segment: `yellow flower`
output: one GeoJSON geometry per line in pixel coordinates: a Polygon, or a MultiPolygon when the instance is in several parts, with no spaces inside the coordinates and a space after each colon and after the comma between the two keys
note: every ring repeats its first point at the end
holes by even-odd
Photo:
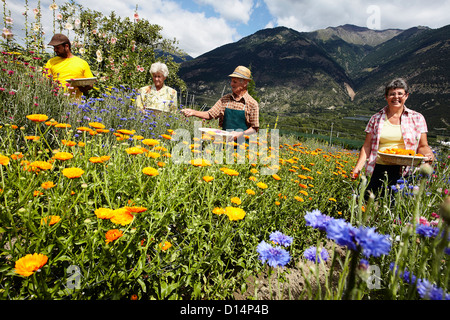
{"type": "Polygon", "coordinates": [[[82,126],[83,127],[78,127],[77,130],[80,131],[89,132],[93,130],[91,128],[82,126]]]}
{"type": "Polygon", "coordinates": [[[296,196],[294,196],[294,199],[300,202],[304,202],[304,199],[300,197],[296,196]]]}
{"type": "Polygon", "coordinates": [[[25,136],[26,141],[27,140],[37,141],[41,138],[38,136],[25,136]]]}
{"type": "Polygon", "coordinates": [[[47,262],[48,261],[48,257],[42,254],[39,254],[36,253],[32,254],[28,254],[15,262],[15,273],[22,275],[27,277],[31,275],[36,271],[43,267],[47,262]]]}
{"type": "Polygon", "coordinates": [[[65,152],[58,152],[54,154],[53,158],[55,158],[55,159],[63,161],[68,160],[73,158],[73,155],[71,153],[65,152]]]}
{"type": "Polygon", "coordinates": [[[159,173],[157,169],[150,167],[146,167],[141,171],[145,174],[149,176],[155,176],[159,175],[159,173]]]}
{"type": "Polygon", "coordinates": [[[70,124],[62,123],[58,123],[54,126],[57,128],[71,128],[71,125],[70,124]]]}
{"type": "Polygon", "coordinates": [[[8,165],[10,160],[9,157],[1,155],[0,156],[0,165],[6,166],[7,165],[8,165]]]}
{"type": "Polygon", "coordinates": [[[55,186],[55,185],[52,181],[49,181],[42,183],[41,186],[43,189],[47,189],[46,190],[51,188],[55,186]]]}
{"type": "Polygon", "coordinates": [[[268,185],[262,182],[259,182],[255,185],[258,185],[256,186],[262,189],[267,189],[268,187],[268,185]]]}
{"type": "Polygon", "coordinates": [[[43,114],[34,114],[30,115],[25,116],[30,120],[34,122],[43,122],[47,120],[48,120],[48,116],[43,114]]]}
{"type": "Polygon", "coordinates": [[[149,152],[147,153],[147,157],[149,157],[155,159],[159,158],[161,155],[160,153],[154,152],[149,152]]]}
{"type": "Polygon", "coordinates": [[[281,180],[281,179],[277,174],[273,174],[272,177],[276,180],[281,180]]]}
{"type": "Polygon", "coordinates": [[[221,169],[223,173],[224,173],[230,176],[238,176],[239,174],[240,173],[235,170],[226,168],[222,168],[224,169],[221,169]]]}
{"type": "Polygon", "coordinates": [[[281,203],[279,201],[275,201],[275,205],[279,206],[281,203]]]}
{"type": "Polygon", "coordinates": [[[159,246],[159,247],[162,251],[166,251],[167,250],[171,247],[172,247],[172,244],[170,242],[166,241],[164,243],[160,243],[159,246]]]}
{"type": "Polygon", "coordinates": [[[217,207],[213,209],[212,212],[213,213],[219,215],[224,214],[225,212],[225,210],[223,208],[217,207]]]}
{"type": "Polygon", "coordinates": [[[245,216],[246,213],[245,212],[243,209],[235,207],[226,207],[225,210],[225,214],[228,216],[229,220],[233,221],[238,220],[242,220],[245,216]]]}
{"type": "Polygon", "coordinates": [[[203,176],[203,180],[207,182],[209,182],[215,179],[213,178],[215,177],[209,176],[203,176]]]}
{"type": "Polygon", "coordinates": [[[232,197],[231,200],[231,202],[237,205],[240,205],[241,203],[241,201],[239,197],[232,197]]]}
{"type": "Polygon", "coordinates": [[[308,192],[304,191],[305,190],[300,190],[299,193],[301,193],[306,196],[308,196],[308,192]]]}
{"type": "Polygon", "coordinates": [[[252,189],[248,189],[247,188],[246,193],[250,195],[255,195],[256,194],[255,191],[251,190],[252,189]]]}
{"type": "Polygon", "coordinates": [[[125,209],[129,211],[127,212],[134,213],[141,213],[147,211],[147,208],[143,207],[135,206],[126,206],[125,209]]]}
{"type": "Polygon", "coordinates": [[[327,200],[335,202],[338,201],[334,198],[330,198],[327,200]]]}
{"type": "Polygon", "coordinates": [[[50,225],[54,225],[55,224],[61,220],[60,216],[50,215],[50,216],[42,218],[41,221],[41,225],[46,224],[50,225]]]}
{"type": "Polygon", "coordinates": [[[105,242],[108,243],[109,243],[123,236],[123,232],[117,229],[112,229],[107,232],[106,232],[105,236],[106,238],[105,242]]]}
{"type": "Polygon", "coordinates": [[[135,155],[144,153],[144,152],[143,148],[139,147],[130,147],[132,148],[128,148],[125,150],[128,154],[135,155]]]}
{"type": "Polygon", "coordinates": [[[201,166],[199,167],[211,166],[211,165],[210,161],[204,159],[196,158],[198,159],[191,160],[191,164],[194,166],[201,166]]]}
{"type": "Polygon", "coordinates": [[[70,179],[77,178],[81,177],[82,174],[84,174],[84,170],[83,170],[79,168],[74,167],[70,168],[66,168],[62,170],[63,175],[70,179]]]}
{"type": "Polygon", "coordinates": [[[102,219],[109,219],[113,216],[114,212],[114,210],[107,208],[99,208],[94,211],[96,212],[94,212],[97,217],[97,218],[102,219]]]}

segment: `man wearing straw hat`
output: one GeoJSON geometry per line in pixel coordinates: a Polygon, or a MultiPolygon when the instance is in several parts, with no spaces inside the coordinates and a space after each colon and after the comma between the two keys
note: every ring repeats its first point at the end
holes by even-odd
{"type": "Polygon", "coordinates": [[[231,79],[230,83],[232,92],[220,98],[210,110],[206,111],[201,111],[190,109],[184,109],[180,111],[187,117],[194,116],[206,120],[219,119],[219,124],[223,130],[232,131],[233,139],[236,140],[244,135],[250,135],[257,132],[259,128],[259,106],[256,100],[250,96],[247,90],[248,84],[251,80],[251,71],[247,68],[243,66],[238,66],[233,73],[229,75],[231,79]]]}
{"type": "Polygon", "coordinates": [[[54,52],[56,56],[50,59],[44,67],[48,76],[53,78],[54,81],[59,81],[61,86],[65,89],[69,88],[69,93],[79,99],[83,93],[87,92],[93,88],[93,85],[77,86],[72,88],[66,80],[81,78],[92,78],[94,77],[87,62],[84,60],[72,54],[70,40],[63,34],[55,34],[47,45],[54,46],[54,52]]]}

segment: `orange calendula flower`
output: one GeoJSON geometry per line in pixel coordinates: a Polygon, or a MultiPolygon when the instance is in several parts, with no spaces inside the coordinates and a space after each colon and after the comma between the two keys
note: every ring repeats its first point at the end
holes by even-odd
{"type": "Polygon", "coordinates": [[[75,146],[78,144],[74,141],[66,140],[61,140],[62,144],[70,147],[75,146]]]}
{"type": "Polygon", "coordinates": [[[246,192],[248,195],[255,195],[256,194],[255,191],[251,190],[252,189],[247,189],[246,192]]]}
{"type": "Polygon", "coordinates": [[[215,215],[220,215],[225,213],[225,209],[219,207],[215,207],[212,211],[212,213],[217,214],[215,215]]]}
{"type": "Polygon", "coordinates": [[[141,171],[145,174],[149,176],[155,176],[159,175],[159,171],[157,169],[150,167],[146,167],[141,171]]]}
{"type": "Polygon", "coordinates": [[[47,189],[46,190],[51,188],[55,186],[55,185],[52,181],[49,181],[42,183],[41,186],[43,189],[47,189]]]}
{"type": "Polygon", "coordinates": [[[137,131],[133,130],[132,130],[121,129],[117,130],[117,132],[125,135],[135,135],[133,134],[137,131]]]}
{"type": "Polygon", "coordinates": [[[58,160],[65,161],[73,158],[73,155],[71,153],[65,152],[58,152],[54,154],[53,158],[58,160]]]}
{"type": "Polygon", "coordinates": [[[127,225],[131,223],[133,221],[134,217],[126,208],[122,208],[114,210],[113,211],[113,215],[110,219],[110,221],[114,223],[114,224],[127,225]]]}
{"type": "Polygon", "coordinates": [[[238,205],[240,205],[242,203],[239,197],[232,197],[231,199],[231,203],[238,205]]]}
{"type": "Polygon", "coordinates": [[[106,232],[105,236],[106,238],[105,242],[108,243],[112,242],[113,241],[118,239],[123,236],[123,232],[117,229],[112,229],[107,232],[106,232]]]}
{"type": "Polygon", "coordinates": [[[111,219],[114,214],[114,210],[113,210],[109,208],[99,208],[94,211],[94,212],[97,217],[97,218],[102,219],[111,219]]]}
{"type": "Polygon", "coordinates": [[[38,190],[36,190],[33,192],[33,196],[36,197],[44,194],[38,190]]]}
{"type": "Polygon", "coordinates": [[[28,254],[15,262],[15,273],[19,274],[26,277],[30,276],[36,271],[40,269],[47,263],[48,259],[46,255],[34,253],[35,254],[28,254]]]}
{"type": "Polygon", "coordinates": [[[1,165],[5,166],[9,164],[10,158],[6,156],[0,155],[0,165],[1,165]]]}
{"type": "Polygon", "coordinates": [[[160,136],[168,140],[171,140],[173,138],[171,136],[166,134],[163,134],[160,136]]]}
{"type": "Polygon", "coordinates": [[[159,161],[158,163],[157,161],[157,165],[160,167],[164,167],[166,164],[163,162],[159,161]]]}
{"type": "Polygon", "coordinates": [[[166,241],[164,243],[160,243],[159,246],[159,247],[162,251],[166,251],[167,250],[171,247],[172,247],[172,244],[170,242],[166,241]]]}
{"type": "Polygon", "coordinates": [[[304,199],[300,197],[296,196],[294,196],[294,199],[300,202],[304,202],[304,199]]]}
{"type": "Polygon", "coordinates": [[[135,206],[127,206],[124,208],[128,210],[128,212],[133,213],[141,213],[147,211],[147,208],[143,207],[135,206]]]}
{"type": "Polygon", "coordinates": [[[83,127],[77,127],[77,128],[78,131],[89,132],[93,130],[91,128],[82,126],[83,127]]]}
{"type": "Polygon", "coordinates": [[[141,141],[143,142],[142,143],[148,146],[154,146],[160,143],[158,142],[160,141],[153,139],[145,139],[141,141]]]}
{"type": "Polygon", "coordinates": [[[66,168],[62,170],[63,175],[70,179],[78,178],[82,175],[84,174],[84,170],[83,170],[79,168],[73,167],[71,168],[66,168]]]}
{"type": "Polygon", "coordinates": [[[278,201],[275,201],[275,205],[279,206],[280,205],[282,204],[278,201]]]}
{"type": "Polygon", "coordinates": [[[238,220],[242,220],[245,216],[246,213],[245,212],[243,209],[235,207],[226,207],[225,210],[225,214],[228,216],[229,220],[233,221],[238,220]]]}
{"type": "Polygon", "coordinates": [[[43,114],[34,114],[30,115],[25,116],[30,120],[34,122],[46,122],[44,121],[48,120],[48,116],[43,114]]]}
{"type": "Polygon", "coordinates": [[[25,136],[25,139],[27,140],[36,141],[37,141],[41,138],[38,136],[25,136]]]}
{"type": "Polygon", "coordinates": [[[267,189],[268,187],[268,185],[262,182],[259,182],[255,185],[258,185],[256,186],[262,189],[267,189]]]}
{"type": "Polygon", "coordinates": [[[215,177],[209,176],[203,176],[203,178],[202,179],[207,182],[209,182],[215,179],[213,178],[215,177]]]}
{"type": "Polygon", "coordinates": [[[281,176],[280,178],[277,174],[273,174],[272,177],[276,180],[281,180],[281,176]]]}
{"type": "Polygon", "coordinates": [[[41,221],[41,225],[46,224],[50,225],[54,225],[55,224],[61,220],[60,216],[52,215],[50,215],[50,216],[42,218],[41,221]]]}
{"type": "Polygon", "coordinates": [[[90,126],[96,129],[104,129],[105,127],[106,126],[101,123],[97,122],[90,122],[89,125],[90,126]]]}
{"type": "Polygon", "coordinates": [[[33,168],[37,168],[43,170],[49,170],[53,168],[53,165],[48,162],[44,161],[35,161],[29,164],[29,166],[33,168]]]}

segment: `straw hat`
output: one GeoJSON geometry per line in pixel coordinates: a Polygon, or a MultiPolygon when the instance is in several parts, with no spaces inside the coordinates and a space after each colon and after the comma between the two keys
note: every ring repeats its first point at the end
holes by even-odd
{"type": "Polygon", "coordinates": [[[62,44],[69,43],[70,41],[68,37],[63,34],[55,34],[52,38],[48,45],[53,46],[61,45],[62,44]]]}
{"type": "Polygon", "coordinates": [[[247,68],[243,66],[238,66],[234,71],[233,73],[229,75],[229,77],[233,77],[240,78],[248,80],[251,80],[251,71],[247,68]]]}

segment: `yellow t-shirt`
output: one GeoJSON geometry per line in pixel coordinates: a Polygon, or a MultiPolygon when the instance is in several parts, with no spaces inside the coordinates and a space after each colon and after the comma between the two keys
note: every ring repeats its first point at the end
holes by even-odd
{"type": "MultiPolygon", "coordinates": [[[[401,125],[392,125],[386,117],[384,123],[380,136],[379,146],[378,151],[382,151],[389,148],[405,148],[405,146],[401,129],[401,125]]],[[[381,164],[386,164],[377,156],[376,163],[381,164]]]]}
{"type": "MultiPolygon", "coordinates": [[[[50,59],[46,64],[44,68],[47,72],[48,76],[53,76],[53,80],[60,82],[61,88],[62,86],[67,91],[66,80],[77,78],[87,78],[94,77],[87,62],[84,60],[76,56],[69,58],[62,58],[58,56],[50,59]]],[[[75,92],[75,97],[80,97],[81,93],[76,86],[75,88],[69,90],[70,93],[75,92]]]]}

